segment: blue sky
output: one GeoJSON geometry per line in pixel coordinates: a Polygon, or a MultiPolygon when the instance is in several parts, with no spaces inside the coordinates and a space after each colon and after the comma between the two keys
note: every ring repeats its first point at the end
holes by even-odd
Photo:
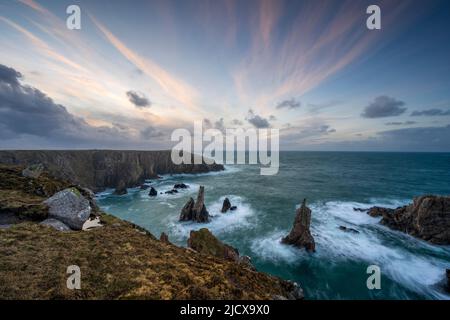
{"type": "Polygon", "coordinates": [[[235,127],[268,127],[280,129],[281,149],[292,150],[433,151],[450,151],[450,4],[446,1],[273,1],[269,0],[229,1],[87,1],[1,0],[0,5],[0,112],[3,116],[0,122],[1,148],[115,148],[158,149],[171,147],[170,134],[176,128],[191,128],[195,120],[203,120],[207,125],[221,129],[235,127]],[[381,7],[382,30],[366,29],[366,7],[375,3],[381,7]],[[80,5],[82,30],[68,30],[65,25],[67,5],[80,5]]]}

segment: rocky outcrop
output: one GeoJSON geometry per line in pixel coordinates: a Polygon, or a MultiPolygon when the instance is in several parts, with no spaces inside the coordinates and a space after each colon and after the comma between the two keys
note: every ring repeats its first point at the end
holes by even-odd
{"type": "Polygon", "coordinates": [[[195,203],[193,198],[191,197],[184,206],[181,211],[179,221],[188,221],[192,220],[192,211],[195,203]]]}
{"type": "Polygon", "coordinates": [[[412,204],[392,210],[392,209],[383,212],[382,224],[392,229],[401,231],[432,243],[446,245],[450,244],[450,196],[440,196],[426,195],[414,198],[412,204]]]}
{"type": "Polygon", "coordinates": [[[389,215],[393,213],[394,211],[394,209],[379,207],[375,207],[377,206],[370,208],[366,213],[372,217],[381,217],[385,215],[389,215]]]}
{"type": "Polygon", "coordinates": [[[255,270],[255,269],[251,262],[251,258],[247,256],[240,256],[239,251],[235,248],[229,245],[223,243],[219,240],[206,228],[203,228],[197,231],[192,230],[190,233],[190,236],[187,242],[188,247],[200,253],[210,255],[232,261],[237,263],[245,267],[250,269],[255,270]]]}
{"type": "Polygon", "coordinates": [[[296,210],[296,215],[293,227],[288,236],[282,239],[282,243],[286,244],[293,245],[300,248],[304,248],[308,251],[313,252],[315,251],[315,242],[313,237],[310,232],[311,211],[306,205],[306,199],[304,199],[302,204],[300,208],[296,210]]]}
{"type": "Polygon", "coordinates": [[[175,184],[173,188],[174,189],[185,189],[189,187],[189,186],[183,183],[178,183],[180,184],[175,184]]]}
{"type": "Polygon", "coordinates": [[[219,240],[206,228],[203,228],[197,231],[192,230],[190,233],[190,236],[187,242],[188,247],[193,249],[198,252],[237,262],[239,261],[239,254],[238,250],[228,245],[223,243],[219,240]]]}
{"type": "Polygon", "coordinates": [[[204,186],[200,186],[197,197],[197,199],[194,203],[194,199],[191,197],[181,210],[179,221],[189,221],[191,220],[197,222],[209,222],[209,214],[204,203],[204,186]]]}
{"type": "Polygon", "coordinates": [[[61,221],[73,230],[82,230],[83,225],[88,219],[91,213],[91,207],[89,201],[75,188],[69,188],[57,193],[45,201],[44,202],[48,207],[49,217],[61,221]]]}
{"type": "Polygon", "coordinates": [[[122,181],[127,188],[141,185],[146,179],[155,178],[162,174],[193,173],[198,173],[223,170],[223,165],[215,164],[209,165],[205,163],[199,164],[187,164],[175,165],[171,159],[171,151],[125,151],[103,150],[79,150],[69,151],[45,150],[27,151],[0,151],[0,163],[9,164],[17,164],[26,166],[41,163],[49,173],[56,178],[68,181],[72,184],[86,187],[96,192],[102,191],[106,188],[117,188],[122,181]]]}
{"type": "Polygon", "coordinates": [[[192,220],[196,221],[197,222],[208,222],[209,220],[209,212],[208,212],[204,203],[204,186],[200,186],[197,197],[197,199],[192,210],[192,220]]]}
{"type": "Polygon", "coordinates": [[[44,170],[44,166],[41,164],[32,164],[34,165],[30,165],[22,171],[22,176],[35,179],[39,178],[39,177],[42,173],[44,170]]]}
{"type": "Polygon", "coordinates": [[[221,213],[225,213],[232,207],[231,204],[230,200],[227,198],[225,198],[223,202],[222,209],[221,208],[221,213]]]}
{"type": "Polygon", "coordinates": [[[153,187],[152,186],[149,192],[149,196],[157,196],[158,193],[157,190],[153,187]]]}

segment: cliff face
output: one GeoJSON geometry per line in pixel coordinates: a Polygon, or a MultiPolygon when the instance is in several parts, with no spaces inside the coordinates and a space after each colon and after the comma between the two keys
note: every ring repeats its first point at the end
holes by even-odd
{"type": "Polygon", "coordinates": [[[34,151],[0,151],[0,163],[26,165],[41,163],[52,176],[89,188],[97,192],[109,188],[115,188],[123,184],[127,187],[132,187],[141,184],[145,179],[154,178],[158,175],[165,174],[190,173],[199,173],[223,170],[223,166],[216,164],[211,165],[203,164],[189,164],[175,165],[171,160],[170,151],[126,151],[104,150],[65,150],[61,151],[53,150],[38,150],[34,151]]]}

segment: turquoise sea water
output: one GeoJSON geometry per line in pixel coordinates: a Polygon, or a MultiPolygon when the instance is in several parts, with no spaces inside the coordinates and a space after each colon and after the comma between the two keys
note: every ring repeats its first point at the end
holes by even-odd
{"type": "Polygon", "coordinates": [[[369,207],[374,205],[395,207],[409,203],[414,196],[425,194],[450,195],[450,154],[400,153],[289,152],[281,152],[280,157],[280,170],[276,176],[259,176],[259,166],[242,165],[228,166],[224,172],[193,175],[175,175],[148,182],[160,192],[170,190],[175,183],[184,182],[191,187],[174,195],[159,195],[155,198],[148,197],[148,190],[129,189],[129,195],[113,196],[110,189],[98,195],[99,205],[107,212],[140,225],[157,236],[164,231],[174,243],[185,246],[190,230],[207,227],[221,240],[238,248],[241,254],[250,256],[258,270],[299,282],[304,289],[307,299],[450,299],[443,289],[443,281],[446,268],[450,268],[450,246],[436,246],[389,229],[378,224],[379,218],[373,218],[364,213],[354,211],[352,207],[369,207]],[[303,198],[307,198],[308,205],[312,210],[312,233],[315,238],[317,253],[311,254],[280,243],[281,237],[287,234],[292,226],[296,208],[303,198]],[[178,222],[179,212],[190,196],[195,198],[199,185],[204,185],[207,208],[212,216],[211,222],[206,224],[178,222]],[[366,270],[369,265],[378,265],[381,269],[381,290],[368,290],[366,284],[367,276],[366,270]],[[224,214],[219,213],[224,197],[229,197],[233,206],[237,204],[238,210],[224,214]],[[341,225],[357,229],[358,234],[344,232],[339,229],[341,225]]]}

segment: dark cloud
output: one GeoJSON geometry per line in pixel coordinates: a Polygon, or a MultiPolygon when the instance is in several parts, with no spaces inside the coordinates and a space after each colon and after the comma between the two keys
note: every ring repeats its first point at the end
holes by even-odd
{"type": "Polygon", "coordinates": [[[408,108],[402,107],[406,104],[402,101],[396,100],[397,99],[387,96],[380,96],[375,98],[374,102],[365,107],[364,112],[360,115],[365,118],[378,118],[396,116],[403,114],[408,108]]]}
{"type": "Polygon", "coordinates": [[[301,103],[297,101],[293,98],[292,98],[288,100],[285,100],[277,104],[276,108],[279,109],[287,108],[289,109],[293,109],[301,107],[301,103]]]}
{"type": "Polygon", "coordinates": [[[203,125],[205,129],[217,129],[221,131],[221,132],[225,132],[226,128],[225,129],[224,119],[222,118],[214,122],[214,125],[211,120],[207,118],[206,118],[204,119],[203,120],[203,125]]]}
{"type": "Polygon", "coordinates": [[[10,145],[6,140],[27,142],[27,147],[40,147],[32,142],[37,141],[47,146],[72,147],[90,146],[94,144],[97,146],[102,143],[109,143],[114,144],[121,141],[127,141],[129,137],[115,127],[94,127],[88,124],[83,118],[77,117],[68,112],[64,106],[55,103],[52,99],[36,88],[24,85],[19,82],[21,74],[13,69],[0,65],[0,133],[2,146],[10,145]]]}
{"type": "Polygon", "coordinates": [[[411,116],[450,116],[450,108],[449,110],[435,109],[429,109],[427,110],[419,111],[415,111],[411,113],[411,116]]]}
{"type": "Polygon", "coordinates": [[[269,128],[270,126],[270,124],[268,120],[267,119],[255,114],[253,110],[251,109],[250,108],[249,113],[247,119],[247,121],[255,127],[258,128],[269,128]]]}
{"type": "Polygon", "coordinates": [[[408,125],[412,125],[417,123],[414,121],[406,121],[404,122],[389,122],[385,123],[385,125],[390,126],[408,125]]]}
{"type": "Polygon", "coordinates": [[[151,106],[151,102],[147,99],[143,93],[135,92],[137,91],[130,91],[132,90],[128,91],[127,90],[126,94],[130,102],[136,106],[136,107],[141,108],[149,107],[151,106]]]}
{"type": "Polygon", "coordinates": [[[145,139],[158,138],[163,136],[165,134],[156,128],[151,126],[149,126],[140,131],[141,138],[145,139]]]}
{"type": "Polygon", "coordinates": [[[21,79],[23,75],[12,68],[0,64],[0,82],[4,84],[8,84],[12,86],[18,86],[19,84],[19,79],[21,79]]]}
{"type": "Polygon", "coordinates": [[[270,115],[269,117],[269,121],[276,121],[277,119],[274,115],[270,115]]]}

